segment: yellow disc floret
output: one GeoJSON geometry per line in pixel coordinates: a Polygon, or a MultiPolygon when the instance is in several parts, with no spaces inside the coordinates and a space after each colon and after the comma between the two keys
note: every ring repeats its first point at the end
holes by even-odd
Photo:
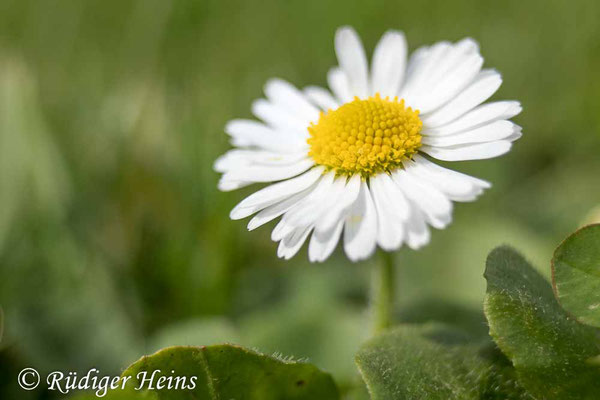
{"type": "Polygon", "coordinates": [[[378,92],[376,95],[363,100],[357,97],[335,110],[321,113],[318,123],[312,123],[309,129],[310,137],[307,141],[310,146],[309,155],[317,164],[325,166],[329,170],[333,170],[339,175],[352,175],[358,173],[365,177],[384,171],[391,171],[402,166],[402,162],[412,157],[421,145],[421,137],[420,133],[422,126],[418,111],[404,106],[404,100],[381,98],[378,92]]]}

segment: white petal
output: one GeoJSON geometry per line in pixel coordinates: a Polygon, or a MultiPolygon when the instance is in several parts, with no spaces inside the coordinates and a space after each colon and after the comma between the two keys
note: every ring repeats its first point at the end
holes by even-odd
{"type": "Polygon", "coordinates": [[[228,180],[234,180],[258,182],[271,182],[290,178],[300,174],[314,165],[314,161],[308,157],[296,163],[280,166],[252,165],[245,168],[238,169],[226,173],[222,176],[228,180]]]}
{"type": "MultiPolygon", "coordinates": [[[[445,49],[441,52],[437,53],[437,58],[432,58],[429,72],[425,78],[426,83],[426,87],[432,88],[436,85],[447,80],[448,76],[453,73],[456,68],[464,64],[466,61],[480,58],[478,44],[472,38],[467,38],[447,47],[445,42],[441,42],[445,49]]],[[[436,53],[432,51],[430,54],[431,57],[436,57],[436,53]]],[[[436,45],[431,48],[435,49],[436,45]]]]}
{"type": "Polygon", "coordinates": [[[305,228],[299,228],[295,230],[287,236],[282,240],[280,242],[278,248],[278,256],[287,260],[293,257],[303,245],[311,231],[313,227],[307,227],[305,228]]]}
{"type": "Polygon", "coordinates": [[[224,191],[231,191],[256,183],[252,181],[246,181],[231,179],[223,175],[220,179],[217,186],[219,190],[224,191]]]}
{"type": "Polygon", "coordinates": [[[473,184],[481,187],[485,189],[491,188],[491,183],[485,180],[461,173],[457,171],[445,168],[429,160],[422,155],[416,154],[414,157],[415,163],[421,166],[427,167],[431,172],[439,174],[443,174],[449,178],[458,178],[467,179],[471,180],[473,184]]]}
{"type": "Polygon", "coordinates": [[[522,128],[519,126],[515,124],[513,132],[510,136],[505,139],[506,140],[512,142],[513,142],[521,138],[522,136],[522,128]]]}
{"type": "Polygon", "coordinates": [[[302,139],[308,137],[308,124],[303,120],[291,114],[283,108],[272,103],[264,99],[257,99],[252,104],[252,112],[255,116],[263,121],[276,130],[284,132],[287,134],[294,135],[302,139]]]}
{"type": "Polygon", "coordinates": [[[297,229],[304,227],[299,227],[289,224],[283,217],[276,225],[271,233],[271,239],[274,241],[280,241],[297,229]]]}
{"type": "Polygon", "coordinates": [[[423,71],[422,67],[425,63],[427,61],[430,50],[430,46],[422,46],[413,52],[410,56],[407,66],[406,72],[401,89],[398,93],[402,93],[407,89],[408,83],[413,81],[418,78],[416,77],[423,71]]]}
{"type": "Polygon", "coordinates": [[[353,175],[348,181],[341,195],[336,200],[333,205],[316,223],[315,232],[326,232],[331,230],[343,216],[344,212],[354,203],[360,191],[361,179],[360,175],[353,175]]]}
{"type": "Polygon", "coordinates": [[[495,141],[505,139],[511,136],[515,130],[516,125],[510,121],[500,120],[470,130],[455,134],[444,136],[423,136],[422,141],[423,144],[435,147],[449,147],[457,145],[473,143],[482,143],[495,141]]]}
{"type": "Polygon", "coordinates": [[[304,89],[304,93],[312,102],[318,106],[324,111],[334,110],[339,107],[339,103],[334,98],[329,91],[321,87],[315,86],[309,86],[304,89]]]}
{"type": "Polygon", "coordinates": [[[443,193],[450,199],[456,201],[472,201],[483,192],[483,189],[466,180],[452,180],[442,174],[438,175],[432,174],[425,168],[423,168],[419,165],[415,165],[415,167],[409,171],[419,179],[425,181],[426,181],[443,193]]]}
{"type": "MultiPolygon", "coordinates": [[[[264,153],[259,151],[253,150],[246,150],[234,149],[228,151],[224,154],[218,157],[213,164],[213,168],[216,172],[223,173],[229,170],[251,164],[254,158],[254,157],[258,157],[258,153],[264,153]]],[[[272,154],[279,154],[277,153],[271,153],[272,154]]]]}
{"type": "Polygon", "coordinates": [[[280,166],[295,163],[306,158],[306,152],[294,153],[280,153],[258,150],[234,149],[227,152],[216,160],[213,167],[215,171],[223,173],[233,170],[243,168],[255,164],[261,165],[280,166]]]}
{"type": "Polygon", "coordinates": [[[407,170],[397,170],[392,175],[394,180],[410,200],[420,208],[429,223],[433,226],[439,229],[446,227],[451,221],[452,217],[452,204],[446,196],[438,190],[426,182],[420,180],[407,170]]]}
{"type": "Polygon", "coordinates": [[[317,167],[297,177],[285,181],[270,185],[248,196],[232,209],[230,216],[233,220],[244,218],[264,208],[287,198],[308,188],[316,182],[321,176],[323,172],[323,167],[317,167]]]}
{"type": "Polygon", "coordinates": [[[261,226],[282,215],[289,210],[307,196],[314,189],[315,185],[314,185],[304,190],[289,197],[284,200],[263,209],[254,216],[249,222],[247,228],[251,231],[261,226]]]}
{"type": "Polygon", "coordinates": [[[252,120],[236,119],[228,122],[225,127],[225,132],[231,136],[233,145],[239,147],[257,147],[270,151],[287,153],[300,151],[308,148],[307,142],[298,136],[276,131],[260,122],[252,120]]]}
{"type": "Polygon", "coordinates": [[[443,80],[434,86],[423,91],[423,96],[414,107],[419,109],[424,114],[429,113],[443,105],[453,98],[471,82],[480,70],[483,64],[483,58],[477,54],[466,58],[457,66],[447,73],[443,80]]]}
{"type": "Polygon", "coordinates": [[[305,224],[316,225],[335,209],[336,205],[342,200],[346,191],[346,185],[347,177],[337,177],[334,181],[327,193],[320,199],[316,201],[311,205],[309,205],[301,212],[305,215],[301,219],[296,221],[295,223],[305,224]]]}
{"type": "Polygon", "coordinates": [[[356,261],[368,258],[374,251],[376,247],[377,229],[377,214],[368,189],[366,182],[361,182],[361,187],[360,192],[355,202],[349,209],[345,220],[344,231],[344,249],[350,260],[356,261]]]}
{"type": "Polygon", "coordinates": [[[412,98],[420,92],[422,88],[426,85],[432,74],[448,52],[452,49],[452,44],[448,42],[444,41],[435,44],[429,48],[419,49],[419,58],[411,59],[413,63],[418,62],[418,65],[410,66],[411,67],[404,86],[400,92],[400,97],[408,100],[412,98]]]}
{"type": "Polygon", "coordinates": [[[498,72],[493,70],[482,70],[469,86],[452,100],[436,111],[422,118],[423,125],[429,128],[437,127],[452,121],[456,119],[488,99],[500,86],[502,82],[502,78],[498,72]]]}
{"type": "Polygon", "coordinates": [[[389,96],[391,98],[395,97],[397,94],[403,79],[406,67],[407,46],[405,37],[403,32],[397,31],[388,31],[381,38],[374,51],[372,62],[372,79],[371,94],[379,93],[383,97],[389,96]]]}
{"type": "Polygon", "coordinates": [[[472,110],[453,122],[434,129],[424,127],[421,134],[431,136],[444,136],[472,129],[499,120],[509,119],[520,113],[522,109],[520,103],[516,101],[499,101],[481,105],[472,110]]]}
{"type": "Polygon", "coordinates": [[[509,141],[504,140],[492,142],[475,144],[461,145],[443,148],[424,145],[419,150],[430,155],[430,156],[443,161],[460,161],[486,159],[497,157],[506,153],[509,151],[512,145],[509,141]]]}
{"type": "Polygon", "coordinates": [[[346,74],[339,68],[333,68],[329,70],[327,77],[328,84],[340,104],[352,101],[353,97],[346,74]]]}
{"type": "MultiPolygon", "coordinates": [[[[404,236],[404,229],[403,222],[394,212],[394,207],[389,201],[387,195],[382,187],[382,182],[375,176],[370,179],[370,191],[377,213],[378,219],[377,228],[377,242],[382,249],[389,251],[395,250],[401,246],[404,236]]],[[[385,173],[378,176],[387,176],[385,173]]]]}
{"type": "Polygon", "coordinates": [[[334,250],[340,238],[343,227],[343,219],[339,219],[336,225],[328,231],[322,232],[318,232],[315,230],[312,235],[309,245],[309,260],[312,262],[321,262],[328,258],[334,250]]]}
{"type": "Polygon", "coordinates": [[[417,250],[430,242],[430,232],[425,220],[425,218],[418,206],[411,201],[411,210],[410,219],[406,223],[406,242],[411,249],[417,250]]]}
{"type": "Polygon", "coordinates": [[[237,219],[243,218],[263,208],[276,203],[292,195],[300,192],[308,188],[320,178],[323,173],[324,167],[316,167],[295,178],[274,184],[253,193],[247,197],[231,210],[230,218],[237,219]],[[255,211],[243,216],[239,213],[241,209],[253,208],[255,211]]]}
{"type": "Polygon", "coordinates": [[[409,218],[410,206],[406,197],[397,185],[387,173],[382,173],[370,178],[370,187],[375,188],[378,192],[380,201],[385,206],[388,213],[400,221],[405,221],[409,218]]]}
{"type": "Polygon", "coordinates": [[[418,177],[418,179],[422,179],[430,183],[453,201],[473,201],[487,188],[492,187],[489,182],[460,173],[440,166],[431,162],[419,155],[414,155],[414,162],[409,162],[405,163],[405,168],[418,177]]]}
{"type": "Polygon", "coordinates": [[[433,47],[430,53],[428,62],[423,65],[424,71],[420,76],[420,80],[409,85],[403,92],[402,96],[410,106],[420,110],[421,114],[426,114],[436,109],[454,97],[472,81],[480,70],[484,59],[479,55],[477,43],[470,39],[465,39],[453,45],[449,45],[443,42],[433,47]]]}
{"type": "Polygon", "coordinates": [[[335,37],[335,48],[338,61],[341,68],[345,73],[348,79],[350,89],[352,94],[361,98],[367,97],[369,92],[368,87],[368,79],[367,60],[363,46],[359,37],[352,27],[342,27],[337,30],[335,37]]]}
{"type": "Polygon", "coordinates": [[[316,221],[328,208],[331,201],[335,200],[335,197],[341,193],[345,184],[343,179],[335,179],[335,172],[331,171],[323,176],[314,191],[296,206],[284,215],[283,219],[289,224],[293,226],[304,226],[313,225],[316,221]]]}
{"type": "Polygon", "coordinates": [[[304,94],[291,84],[281,79],[270,79],[265,86],[265,93],[271,102],[280,106],[291,114],[303,120],[307,125],[311,122],[317,122],[319,115],[319,110],[315,107],[305,98],[304,94]]]}

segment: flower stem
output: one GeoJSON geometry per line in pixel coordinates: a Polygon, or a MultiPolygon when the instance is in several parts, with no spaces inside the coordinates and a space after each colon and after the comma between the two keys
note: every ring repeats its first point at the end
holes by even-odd
{"type": "Polygon", "coordinates": [[[392,325],[392,320],[393,306],[395,298],[395,279],[394,260],[393,253],[382,252],[381,260],[374,270],[373,277],[372,297],[371,301],[373,324],[373,336],[388,328],[392,325]]]}

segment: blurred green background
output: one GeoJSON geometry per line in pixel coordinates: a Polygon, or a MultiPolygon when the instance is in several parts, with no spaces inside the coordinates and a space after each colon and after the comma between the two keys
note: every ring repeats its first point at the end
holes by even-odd
{"type": "Polygon", "coordinates": [[[600,167],[600,2],[594,1],[317,1],[247,1],[79,0],[40,1],[2,0],[0,4],[0,305],[5,313],[4,335],[0,343],[0,399],[57,399],[56,392],[19,390],[15,377],[23,367],[35,367],[42,373],[54,370],[85,372],[95,366],[104,374],[115,374],[142,355],[173,344],[208,344],[227,341],[311,361],[335,375],[343,389],[355,382],[353,353],[364,336],[370,269],[379,257],[353,265],[338,251],[325,264],[309,265],[305,248],[289,263],[277,259],[268,226],[248,234],[245,222],[228,220],[229,210],[255,187],[229,193],[218,193],[212,162],[230,146],[222,128],[229,118],[251,117],[250,106],[269,77],[279,76],[300,86],[325,83],[326,71],[334,64],[333,37],[336,28],[347,23],[359,30],[369,54],[385,29],[404,29],[411,49],[434,42],[471,36],[480,42],[486,66],[499,69],[505,80],[495,99],[520,99],[525,111],[515,119],[525,133],[509,155],[491,161],[455,163],[451,167],[494,182],[494,186],[476,203],[455,205],[455,221],[447,230],[434,232],[432,243],[419,253],[404,248],[397,253],[401,316],[408,319],[427,319],[427,307],[467,308],[478,314],[486,285],[482,276],[486,254],[497,244],[513,244],[547,274],[554,245],[586,220],[600,219],[600,167]]]}

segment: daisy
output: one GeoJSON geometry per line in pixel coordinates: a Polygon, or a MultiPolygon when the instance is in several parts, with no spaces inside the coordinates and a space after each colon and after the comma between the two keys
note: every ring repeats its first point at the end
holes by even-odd
{"type": "Polygon", "coordinates": [[[327,79],[330,91],[313,85],[301,90],[280,79],[269,80],[265,87],[266,99],[255,100],[251,111],[260,121],[239,119],[230,121],[225,128],[235,149],[229,151],[216,161],[214,170],[223,173],[218,187],[226,192],[255,183],[277,182],[263,188],[241,201],[231,212],[231,219],[240,219],[256,214],[248,224],[249,231],[281,216],[272,233],[272,240],[279,242],[277,255],[289,260],[309,239],[308,252],[310,261],[322,261],[330,256],[343,234],[343,248],[349,259],[355,261],[368,258],[378,246],[387,251],[396,250],[404,244],[415,250],[430,242],[430,227],[444,229],[452,220],[453,201],[467,202],[475,200],[491,183],[437,165],[434,160],[455,161],[487,159],[505,154],[521,135],[521,127],[508,120],[522,111],[518,101],[500,101],[482,104],[500,87],[502,80],[498,71],[482,68],[483,60],[476,42],[468,37],[456,43],[442,42],[419,48],[407,59],[407,44],[402,32],[390,31],[383,35],[376,47],[369,67],[363,46],[356,32],[351,27],[342,27],[335,34],[335,49],[339,65],[328,72],[327,79]]]}

